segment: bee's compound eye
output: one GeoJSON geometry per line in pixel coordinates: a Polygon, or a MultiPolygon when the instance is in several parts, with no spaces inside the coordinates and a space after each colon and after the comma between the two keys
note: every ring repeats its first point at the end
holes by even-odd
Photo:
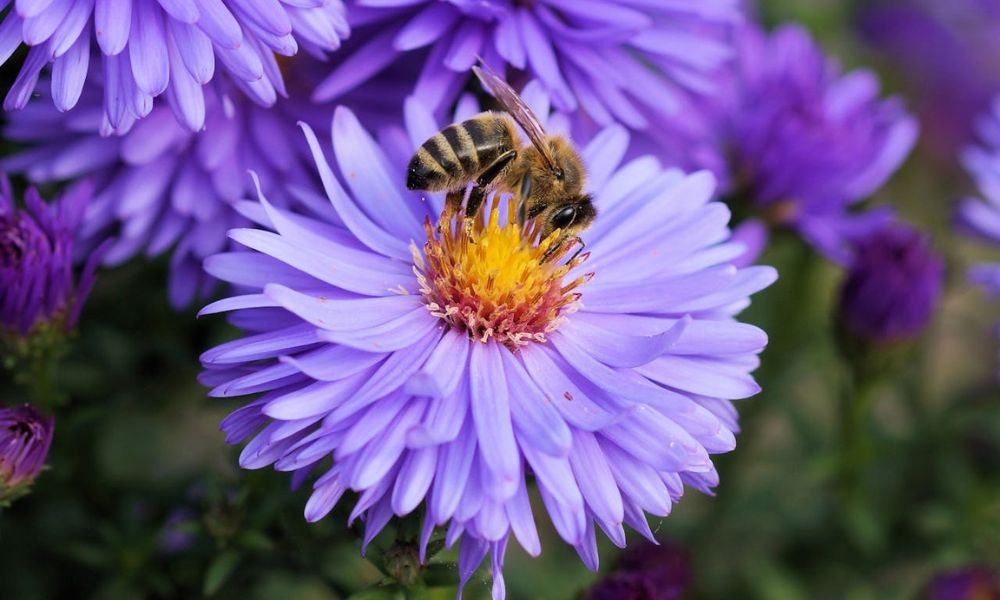
{"type": "Polygon", "coordinates": [[[577,210],[575,206],[567,206],[560,209],[553,215],[552,222],[553,226],[559,229],[565,229],[571,225],[576,218],[577,210]]]}

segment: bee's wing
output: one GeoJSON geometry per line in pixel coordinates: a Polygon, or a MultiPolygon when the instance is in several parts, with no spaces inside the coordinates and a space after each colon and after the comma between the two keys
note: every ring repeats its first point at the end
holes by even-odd
{"type": "Polygon", "coordinates": [[[541,154],[551,168],[555,169],[555,162],[547,145],[544,141],[546,134],[541,124],[536,116],[507,82],[488,65],[480,59],[481,68],[477,66],[472,66],[474,71],[482,83],[495,97],[505,111],[518,123],[541,154]]]}

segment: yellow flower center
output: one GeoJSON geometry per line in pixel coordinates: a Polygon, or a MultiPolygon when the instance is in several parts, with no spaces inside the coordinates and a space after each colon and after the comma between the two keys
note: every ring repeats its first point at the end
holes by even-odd
{"type": "Polygon", "coordinates": [[[447,209],[443,212],[436,228],[428,219],[425,223],[427,238],[422,254],[412,245],[416,274],[429,311],[455,328],[466,331],[471,338],[486,343],[491,337],[513,350],[532,341],[545,342],[547,334],[558,328],[565,315],[574,311],[582,294],[573,291],[592,277],[590,272],[562,285],[563,276],[587,259],[586,253],[563,262],[573,244],[563,243],[555,247],[561,237],[558,230],[542,241],[535,223],[517,224],[515,202],[507,200],[506,218],[501,222],[500,209],[501,201],[492,201],[486,218],[467,219],[447,209]]]}

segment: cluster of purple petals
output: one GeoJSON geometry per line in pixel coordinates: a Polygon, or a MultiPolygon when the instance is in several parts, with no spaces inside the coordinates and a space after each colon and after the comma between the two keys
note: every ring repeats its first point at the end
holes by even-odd
{"type": "Polygon", "coordinates": [[[276,202],[285,205],[297,199],[307,205],[315,187],[308,151],[295,124],[299,120],[316,123],[325,122],[327,112],[293,97],[279,100],[272,108],[261,107],[219,80],[205,87],[206,114],[203,132],[193,132],[175,119],[170,108],[159,102],[145,118],[132,124],[126,133],[107,135],[100,86],[89,83],[75,111],[62,113],[46,102],[33,102],[8,123],[4,137],[24,144],[27,148],[3,160],[5,170],[22,174],[33,182],[44,183],[90,177],[97,188],[80,225],[80,235],[85,241],[114,237],[103,263],[114,266],[142,251],[153,256],[173,247],[170,294],[174,306],[185,306],[214,283],[201,270],[202,259],[226,247],[226,230],[244,222],[232,206],[251,192],[248,170],[254,170],[276,202]]]}
{"type": "Polygon", "coordinates": [[[53,417],[44,416],[31,406],[26,404],[14,407],[0,408],[0,497],[13,488],[33,481],[42,469],[52,440],[55,422],[53,417]]]}
{"type": "MultiPolygon", "coordinates": [[[[175,119],[169,107],[158,99],[151,113],[141,120],[128,119],[114,132],[105,120],[100,85],[88,82],[76,109],[68,113],[59,111],[43,98],[26,106],[4,129],[5,137],[25,147],[0,163],[10,172],[22,174],[35,183],[53,183],[88,175],[95,182],[95,196],[82,225],[82,237],[95,241],[112,233],[117,240],[105,259],[108,266],[116,265],[141,251],[154,256],[174,246],[170,286],[171,303],[180,308],[215,284],[201,269],[202,259],[226,247],[225,231],[244,221],[232,207],[239,200],[253,195],[248,170],[255,170],[273,201],[282,206],[295,204],[309,212],[315,204],[316,179],[307,147],[296,124],[300,120],[324,130],[333,109],[308,102],[308,95],[329,64],[337,65],[340,53],[322,62],[302,55],[284,64],[289,95],[267,108],[249,100],[231,84],[217,79],[204,86],[206,115],[203,130],[195,132],[175,119]]],[[[401,101],[412,87],[414,63],[409,59],[396,63],[366,85],[343,98],[367,122],[380,129],[402,121],[401,101]]]]}
{"type": "Polygon", "coordinates": [[[950,165],[961,148],[975,140],[973,120],[968,117],[987,110],[993,95],[1000,86],[1000,0],[882,0],[866,10],[859,21],[860,30],[866,41],[892,61],[895,77],[906,85],[921,121],[922,139],[925,151],[950,165]]]}
{"type": "Polygon", "coordinates": [[[362,85],[375,74],[407,54],[419,55],[422,63],[414,91],[440,116],[470,80],[470,68],[479,57],[513,80],[518,75],[541,82],[557,110],[577,113],[591,132],[617,121],[635,130],[658,127],[660,118],[677,113],[684,91],[708,92],[714,89],[712,72],[731,57],[731,47],[724,33],[743,17],[739,0],[540,0],[533,2],[499,0],[348,0],[348,19],[363,40],[313,93],[318,101],[338,100],[345,92],[362,85]]]}
{"type": "Polygon", "coordinates": [[[99,248],[89,255],[79,281],[74,278],[74,248],[76,232],[91,195],[91,184],[85,181],[72,186],[54,203],[47,205],[33,187],[26,192],[23,207],[17,206],[9,180],[5,176],[0,179],[0,332],[9,332],[26,337],[39,323],[52,322],[68,330],[74,326],[86,297],[92,286],[97,265],[103,249],[99,248]]]}
{"type": "Polygon", "coordinates": [[[924,331],[933,316],[941,294],[944,276],[944,261],[934,253],[926,236],[902,223],[893,223],[852,242],[852,256],[846,279],[841,291],[838,311],[840,320],[851,334],[869,342],[886,344],[910,341],[924,331]]]}
{"type": "Polygon", "coordinates": [[[277,56],[293,56],[302,48],[316,56],[337,48],[349,32],[343,0],[0,0],[0,9],[9,7],[0,21],[0,63],[7,61],[22,44],[30,47],[18,75],[3,104],[6,110],[24,108],[34,91],[44,68],[51,64],[51,99],[57,110],[68,111],[77,105],[88,81],[99,85],[103,92],[102,117],[105,129],[116,130],[154,111],[154,98],[165,94],[179,122],[191,130],[200,130],[205,123],[207,106],[203,86],[216,79],[217,70],[224,70],[230,81],[260,105],[271,106],[286,90],[277,56]]]}
{"type": "Polygon", "coordinates": [[[248,251],[223,253],[206,260],[207,271],[244,292],[209,305],[202,313],[228,312],[249,335],[203,353],[203,381],[217,398],[259,394],[221,424],[230,443],[249,440],[239,458],[244,469],[272,467],[303,478],[317,474],[304,516],[312,522],[326,516],[349,489],[358,495],[349,519],[365,518],[364,546],[393,518],[423,509],[422,552],[437,526],[445,527],[448,546],[459,543],[459,575],[464,584],[489,553],[495,599],[505,596],[501,562],[511,535],[533,556],[542,550],[528,494],[528,472],[533,473],[547,515],[564,541],[574,546],[588,567],[597,569],[596,529],[601,529],[616,545],[625,546],[625,524],[652,540],[645,513],[666,516],[688,485],[709,494],[719,480],[710,455],[733,449],[738,416],[731,400],[751,396],[760,390],[751,376],[767,338],[761,330],[733,319],[753,293],[774,281],[770,267],[735,268],[730,262],[745,252],[742,244],[729,241],[729,209],[711,199],[715,187],[712,175],[664,171],[651,156],[622,162],[630,141],[625,129],[611,125],[582,148],[601,217],[586,234],[591,258],[566,276],[571,279],[593,270],[597,276],[583,288],[583,304],[543,343],[533,343],[515,353],[494,342],[482,343],[447,327],[425,307],[412,266],[411,240],[423,240],[423,219],[440,211],[441,197],[407,192],[397,176],[416,146],[440,127],[429,107],[413,97],[406,104],[407,130],[382,132],[378,143],[345,107],[334,113],[332,168],[311,130],[306,130],[334,217],[311,219],[275,207],[262,196],[257,228],[233,230],[229,236],[248,251]]]}
{"type": "MultiPolygon", "coordinates": [[[[962,159],[966,168],[976,181],[983,198],[967,198],[960,203],[958,209],[958,222],[963,232],[996,245],[1000,247],[1000,97],[994,100],[990,111],[979,120],[977,129],[980,137],[981,145],[968,148],[963,154],[962,159]]],[[[1000,298],[1000,262],[982,262],[971,267],[969,275],[971,280],[996,298],[1000,298]]]]}
{"type": "Polygon", "coordinates": [[[844,263],[850,257],[846,241],[885,225],[891,215],[885,211],[851,212],[852,207],[872,195],[891,176],[909,154],[917,135],[916,121],[907,114],[898,98],[880,99],[878,77],[865,70],[842,73],[803,28],[789,24],[769,33],[749,24],[737,36],[737,55],[727,88],[718,97],[707,118],[714,122],[719,150],[727,163],[721,177],[729,194],[749,201],[767,223],[790,227],[832,260],[844,263]]]}
{"type": "MultiPolygon", "coordinates": [[[[971,147],[966,150],[962,157],[964,165],[975,180],[983,198],[968,198],[962,201],[958,210],[958,217],[964,231],[995,244],[1000,244],[1000,96],[994,102],[990,111],[978,121],[978,130],[982,145],[971,147]]],[[[1000,263],[984,263],[972,267],[971,276],[975,282],[1000,297],[1000,263]]]]}

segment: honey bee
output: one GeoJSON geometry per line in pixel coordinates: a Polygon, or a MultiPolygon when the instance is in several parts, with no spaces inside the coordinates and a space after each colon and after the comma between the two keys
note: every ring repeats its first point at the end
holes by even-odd
{"type": "Polygon", "coordinates": [[[596,215],[592,196],[583,192],[586,175],[582,160],[570,141],[559,135],[547,135],[536,116],[512,88],[485,63],[472,68],[480,80],[496,98],[504,112],[485,112],[463,122],[450,125],[423,143],[409,162],[406,185],[410,190],[448,191],[447,204],[458,212],[468,183],[475,182],[466,202],[466,217],[475,217],[489,191],[511,192],[517,200],[519,224],[537,218],[543,240],[558,229],[561,237],[550,249],[546,259],[567,240],[576,240],[582,250],[583,242],[577,235],[589,227],[596,215]],[[515,122],[524,130],[531,144],[523,148],[515,122]]]}

